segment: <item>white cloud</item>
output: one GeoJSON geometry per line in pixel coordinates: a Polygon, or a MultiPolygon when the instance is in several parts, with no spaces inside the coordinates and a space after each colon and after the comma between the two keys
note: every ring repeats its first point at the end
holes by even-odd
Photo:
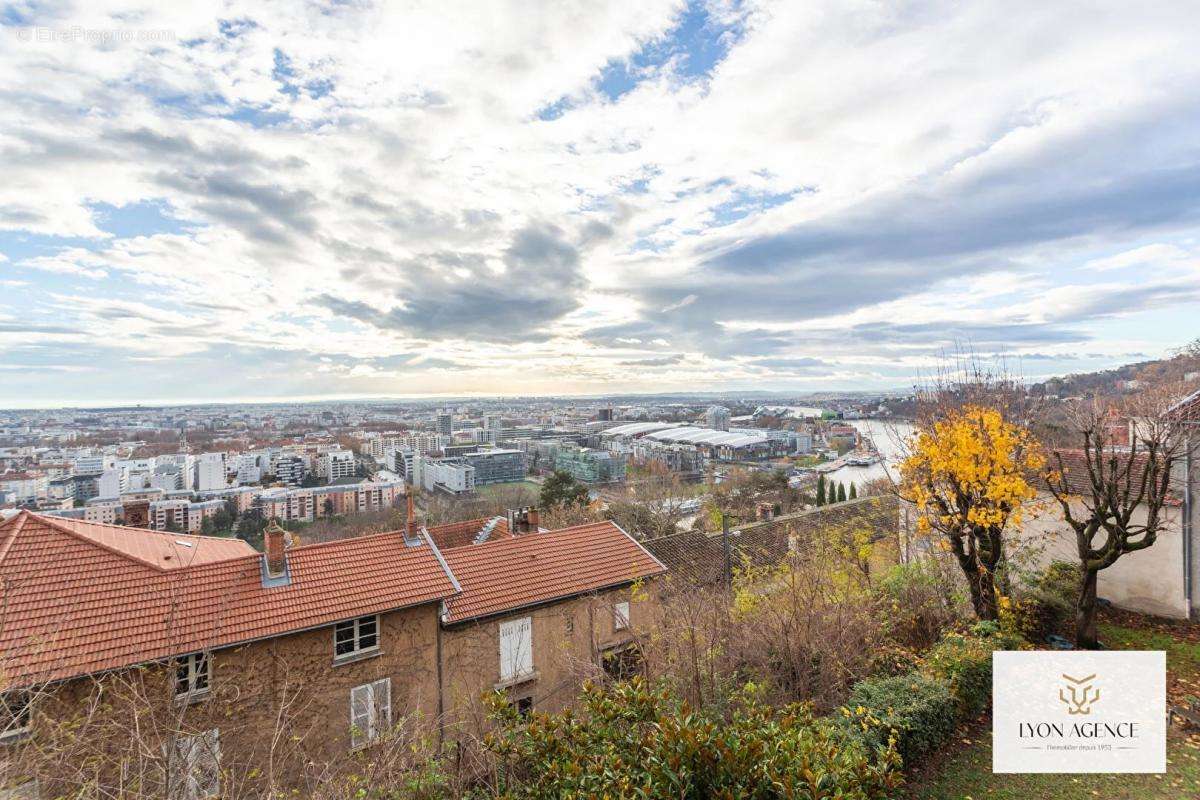
{"type": "MultiPolygon", "coordinates": [[[[219,358],[250,375],[269,374],[248,355],[263,349],[311,356],[312,391],[338,391],[352,379],[412,391],[413,369],[372,363],[402,351],[467,369],[421,371],[420,390],[503,391],[510,374],[489,365],[523,364],[562,386],[671,388],[721,378],[761,386],[762,372],[743,369],[744,357],[829,358],[839,330],[854,331],[854,349],[823,374],[833,380],[900,381],[899,358],[932,358],[947,338],[965,330],[1018,352],[1066,353],[1081,340],[1100,340],[1121,291],[1156,309],[1194,302],[1179,282],[1200,272],[1186,238],[1195,233],[1200,166],[1193,150],[1200,70],[1187,8],[1171,3],[1103,10],[1043,3],[710,3],[710,39],[722,35],[729,52],[706,75],[689,74],[686,50],[647,68],[645,59],[670,48],[682,2],[426,3],[319,8],[298,2],[141,4],[105,0],[72,10],[39,9],[30,27],[171,32],[173,42],[4,42],[0,66],[10,76],[0,114],[0,251],[14,282],[0,306],[66,320],[130,357],[219,358]],[[638,83],[611,100],[597,80],[644,47],[638,83]],[[690,354],[679,364],[631,379],[621,362],[662,360],[664,352],[690,354]],[[99,203],[132,216],[116,236],[99,203]],[[164,210],[158,221],[129,210],[149,201],[164,210]],[[347,369],[319,371],[329,353],[347,369]],[[530,245],[529,231],[553,232],[530,245]]],[[[1160,329],[1149,344],[1164,348],[1188,332],[1160,329]]],[[[8,334],[0,354],[47,334],[8,334]]]]}

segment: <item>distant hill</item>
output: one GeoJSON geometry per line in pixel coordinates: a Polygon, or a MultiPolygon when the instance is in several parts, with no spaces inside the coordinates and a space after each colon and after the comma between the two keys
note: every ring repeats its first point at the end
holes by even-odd
{"type": "Polygon", "coordinates": [[[1033,393],[1065,397],[1091,395],[1112,395],[1147,386],[1180,383],[1190,378],[1190,382],[1200,389],[1200,338],[1179,349],[1171,358],[1132,363],[1113,369],[1089,373],[1073,374],[1048,380],[1030,387],[1033,393]]]}

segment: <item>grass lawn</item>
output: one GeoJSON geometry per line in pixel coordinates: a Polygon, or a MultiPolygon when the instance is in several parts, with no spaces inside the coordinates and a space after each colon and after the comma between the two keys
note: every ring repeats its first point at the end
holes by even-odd
{"type": "MultiPolygon", "coordinates": [[[[984,720],[965,730],[939,763],[930,764],[922,773],[914,776],[906,793],[910,800],[1108,800],[1195,800],[1200,797],[1200,731],[1188,734],[1173,725],[1168,738],[1168,766],[1166,775],[994,775],[991,771],[990,720],[984,720]]],[[[1115,611],[1106,613],[1100,627],[1100,638],[1109,649],[1167,651],[1168,695],[1172,701],[1189,695],[1200,697],[1200,624],[1150,619],[1115,611]]]]}
{"type": "Polygon", "coordinates": [[[522,481],[492,484],[477,487],[477,492],[482,495],[488,496],[493,495],[500,491],[518,488],[526,489],[533,494],[535,503],[537,494],[540,492],[541,488],[540,484],[526,480],[522,481]]]}
{"type": "Polygon", "coordinates": [[[950,756],[933,777],[927,780],[917,779],[909,789],[908,797],[916,800],[1050,800],[1194,800],[1200,796],[1200,737],[1185,735],[1173,728],[1168,743],[1168,772],[1163,775],[996,775],[991,772],[990,722],[967,733],[957,752],[950,756]]]}

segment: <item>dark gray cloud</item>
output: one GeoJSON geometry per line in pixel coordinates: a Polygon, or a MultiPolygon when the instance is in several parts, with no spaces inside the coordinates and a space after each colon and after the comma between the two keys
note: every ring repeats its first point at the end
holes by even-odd
{"type": "Polygon", "coordinates": [[[617,366],[634,368],[645,367],[661,367],[679,364],[685,361],[684,355],[675,355],[653,358],[629,360],[618,362],[617,366]]]}
{"type": "Polygon", "coordinates": [[[586,282],[581,271],[579,250],[568,242],[565,231],[550,224],[531,224],[516,232],[503,256],[505,272],[496,275],[479,254],[438,251],[408,263],[402,277],[413,291],[403,292],[396,298],[403,302],[383,311],[362,301],[349,301],[324,292],[312,302],[340,316],[352,318],[382,329],[424,339],[462,338],[493,342],[543,341],[554,335],[549,326],[578,307],[586,282]]]}
{"type": "Polygon", "coordinates": [[[254,182],[225,169],[211,173],[160,173],[157,177],[158,184],[192,197],[192,206],[211,220],[223,223],[242,232],[250,240],[265,244],[284,245],[292,243],[296,237],[313,232],[319,227],[315,213],[318,204],[316,196],[308,190],[289,190],[268,181],[254,182]]]}

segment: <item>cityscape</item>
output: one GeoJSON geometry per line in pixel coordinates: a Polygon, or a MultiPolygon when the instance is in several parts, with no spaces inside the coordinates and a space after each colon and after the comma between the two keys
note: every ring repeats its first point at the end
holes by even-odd
{"type": "Polygon", "coordinates": [[[1200,795],[1200,77],[1198,8],[1182,0],[1130,4],[920,0],[409,0],[15,1],[0,12],[0,464],[0,800],[1027,800],[1196,800],[1200,795]]]}
{"type": "Polygon", "coordinates": [[[690,484],[716,480],[727,469],[785,470],[793,488],[814,483],[818,474],[881,461],[873,445],[849,421],[886,418],[912,404],[912,396],[825,397],[825,408],[732,399],[720,402],[644,399],[641,404],[617,406],[606,400],[464,401],[452,404],[349,403],[0,412],[0,508],[33,510],[52,516],[194,534],[233,533],[243,518],[299,523],[397,507],[406,494],[457,496],[489,491],[486,487],[536,489],[548,474],[559,471],[587,486],[594,497],[624,485],[632,475],[673,475],[690,484]]]}

